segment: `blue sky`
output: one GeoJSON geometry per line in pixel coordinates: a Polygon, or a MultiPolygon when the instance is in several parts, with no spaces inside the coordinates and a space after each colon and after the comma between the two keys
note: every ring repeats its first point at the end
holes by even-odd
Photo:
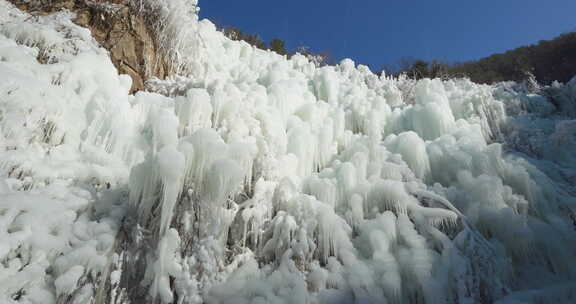
{"type": "Polygon", "coordinates": [[[540,40],[550,39],[564,32],[576,31],[576,0],[459,0],[398,1],[376,0],[295,0],[290,1],[268,0],[200,0],[201,18],[207,18],[220,25],[232,25],[250,33],[258,34],[266,41],[276,37],[284,40],[290,49],[303,44],[316,51],[329,51],[336,60],[348,57],[359,63],[368,64],[374,71],[384,64],[392,64],[404,57],[419,58],[427,60],[438,59],[452,62],[476,59],[524,45],[536,43],[540,40]]]}

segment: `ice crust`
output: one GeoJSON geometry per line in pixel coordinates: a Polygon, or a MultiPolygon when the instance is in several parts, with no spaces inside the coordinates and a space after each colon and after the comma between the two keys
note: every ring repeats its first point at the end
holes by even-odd
{"type": "Polygon", "coordinates": [[[288,58],[225,38],[209,20],[198,20],[196,1],[140,1],[142,13],[148,15],[180,76],[148,82],[149,91],[129,95],[130,77],[118,75],[105,50],[100,49],[87,30],[74,25],[68,12],[33,18],[0,0],[0,303],[350,303],[510,303],[575,301],[576,203],[576,79],[556,88],[563,105],[557,109],[547,96],[523,92],[510,83],[493,86],[479,85],[464,79],[419,81],[377,75],[347,59],[336,65],[320,67],[301,54],[288,58]]]}

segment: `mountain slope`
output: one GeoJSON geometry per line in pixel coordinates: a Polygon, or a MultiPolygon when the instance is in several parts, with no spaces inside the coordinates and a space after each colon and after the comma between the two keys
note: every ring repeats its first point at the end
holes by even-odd
{"type": "Polygon", "coordinates": [[[569,32],[561,35],[550,40],[542,40],[537,44],[519,47],[500,54],[496,54],[474,61],[461,63],[449,68],[448,73],[452,75],[465,75],[474,81],[482,83],[492,83],[500,81],[509,80],[521,81],[526,79],[526,72],[532,73],[539,82],[549,84],[555,81],[566,83],[572,78],[576,70],[576,32],[569,32]]]}
{"type": "Polygon", "coordinates": [[[198,21],[194,1],[135,1],[144,17],[158,24],[155,34],[180,76],[148,82],[149,91],[130,95],[131,79],[118,74],[106,51],[99,47],[88,31],[71,22],[72,14],[65,12],[35,18],[19,11],[4,0],[0,0],[0,296],[6,303],[492,303],[496,301],[574,302],[576,268],[571,262],[576,251],[575,126],[576,80],[554,89],[568,108],[556,109],[546,97],[522,92],[510,84],[495,86],[478,85],[466,80],[420,80],[381,78],[349,60],[319,69],[304,56],[285,57],[228,39],[207,20],[198,21]]]}

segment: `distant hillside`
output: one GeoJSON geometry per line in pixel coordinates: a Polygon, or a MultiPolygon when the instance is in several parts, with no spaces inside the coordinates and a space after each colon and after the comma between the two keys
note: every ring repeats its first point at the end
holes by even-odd
{"type": "Polygon", "coordinates": [[[542,40],[538,44],[516,48],[502,54],[496,54],[477,61],[467,62],[456,66],[452,68],[452,72],[468,75],[473,81],[483,83],[489,83],[506,80],[514,80],[518,81],[524,79],[527,72],[531,72],[539,82],[545,83],[549,83],[555,80],[562,82],[568,82],[572,76],[576,74],[576,32],[561,35],[551,40],[542,40]]]}
{"type": "Polygon", "coordinates": [[[540,83],[548,84],[555,80],[566,83],[576,73],[576,32],[571,32],[559,36],[551,40],[543,40],[534,45],[520,47],[501,54],[495,54],[479,60],[455,64],[448,64],[436,61],[428,62],[421,60],[414,60],[409,64],[404,63],[396,73],[405,73],[416,78],[433,77],[454,77],[465,76],[478,83],[491,83],[510,80],[521,81],[527,78],[528,72],[533,74],[540,83]]]}
{"type": "MultiPolygon", "coordinates": [[[[520,47],[500,54],[496,54],[474,61],[459,63],[447,63],[436,60],[429,62],[417,59],[403,59],[394,67],[389,66],[382,69],[388,74],[397,75],[405,73],[414,78],[442,78],[467,77],[477,83],[493,83],[512,80],[521,81],[528,78],[529,73],[533,75],[539,83],[548,84],[556,80],[565,83],[569,81],[573,75],[576,75],[576,32],[569,32],[561,35],[551,40],[542,40],[538,44],[520,47]]],[[[312,53],[308,47],[300,47],[293,51],[285,49],[285,44],[283,40],[276,38],[267,43],[258,35],[244,32],[238,28],[231,26],[219,26],[220,30],[229,38],[235,40],[242,40],[261,49],[268,49],[282,55],[290,56],[297,52],[315,60],[319,65],[335,63],[328,52],[312,53]]]]}

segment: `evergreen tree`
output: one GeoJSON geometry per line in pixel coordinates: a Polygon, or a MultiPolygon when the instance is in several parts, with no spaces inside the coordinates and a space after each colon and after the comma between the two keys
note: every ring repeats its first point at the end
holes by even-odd
{"type": "Polygon", "coordinates": [[[284,41],[276,38],[275,38],[270,41],[270,50],[271,50],[281,55],[285,55],[287,54],[287,50],[285,49],[285,45],[284,41]]]}

